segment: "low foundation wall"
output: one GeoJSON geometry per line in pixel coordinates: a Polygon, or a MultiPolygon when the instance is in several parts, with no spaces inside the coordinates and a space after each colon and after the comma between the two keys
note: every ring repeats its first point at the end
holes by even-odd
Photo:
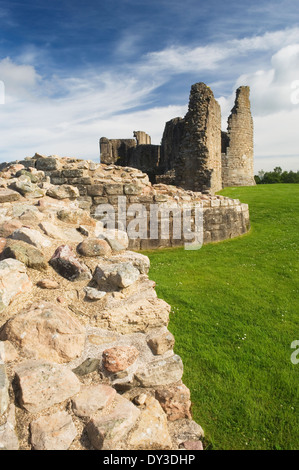
{"type": "Polygon", "coordinates": [[[130,239],[130,249],[140,250],[167,247],[182,246],[188,241],[183,233],[177,239],[173,234],[171,208],[178,208],[182,210],[188,206],[201,208],[203,217],[203,243],[217,242],[245,234],[250,229],[249,212],[248,205],[236,200],[219,195],[211,196],[197,192],[187,191],[177,187],[163,184],[152,185],[146,174],[134,168],[100,164],[89,161],[67,158],[37,156],[18,162],[28,168],[32,167],[44,171],[49,183],[58,186],[70,185],[78,188],[78,197],[79,207],[85,210],[89,210],[92,216],[99,219],[99,206],[108,205],[114,207],[116,224],[120,218],[126,227],[117,227],[126,229],[133,217],[129,215],[138,205],[142,205],[143,215],[139,215],[140,219],[147,217],[148,223],[148,230],[139,237],[130,239]],[[150,236],[150,222],[151,208],[158,205],[161,210],[170,210],[170,217],[169,236],[165,237],[161,232],[161,227],[163,216],[159,215],[158,226],[158,233],[156,239],[150,236]],[[119,214],[121,208],[127,215],[119,214]]]}

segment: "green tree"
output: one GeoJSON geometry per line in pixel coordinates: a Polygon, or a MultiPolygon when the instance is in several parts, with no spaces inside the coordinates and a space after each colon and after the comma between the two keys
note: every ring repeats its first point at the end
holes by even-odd
{"type": "Polygon", "coordinates": [[[260,170],[256,176],[254,177],[257,184],[264,184],[287,183],[299,183],[299,171],[296,172],[292,171],[283,171],[281,167],[277,166],[279,167],[275,167],[273,171],[268,172],[264,172],[264,170],[260,170]]]}

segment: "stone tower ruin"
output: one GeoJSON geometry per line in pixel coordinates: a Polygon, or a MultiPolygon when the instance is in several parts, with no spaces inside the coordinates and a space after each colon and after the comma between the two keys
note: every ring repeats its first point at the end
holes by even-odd
{"type": "Polygon", "coordinates": [[[188,111],[184,119],[183,131],[179,145],[178,155],[174,162],[175,176],[175,184],[185,189],[196,191],[211,192],[213,193],[222,189],[221,174],[221,112],[219,104],[215,99],[212,90],[203,83],[195,83],[191,88],[188,111]]]}
{"type": "Polygon", "coordinates": [[[254,174],[254,154],[253,131],[253,121],[250,108],[250,100],[249,98],[250,90],[248,86],[242,86],[237,89],[235,103],[228,120],[228,128],[227,133],[222,132],[222,183],[223,187],[234,186],[248,186],[255,185],[254,174]]]}
{"type": "Polygon", "coordinates": [[[147,173],[152,183],[162,183],[171,184],[189,190],[212,194],[228,186],[243,186],[254,185],[253,154],[253,122],[250,109],[249,87],[243,86],[237,89],[235,103],[228,121],[228,127],[227,132],[221,132],[221,109],[210,88],[200,81],[191,87],[188,110],[184,118],[178,117],[166,122],[161,145],[152,145],[150,136],[142,131],[134,131],[134,139],[108,139],[104,137],[100,138],[101,159],[102,163],[134,167],[147,173]]]}

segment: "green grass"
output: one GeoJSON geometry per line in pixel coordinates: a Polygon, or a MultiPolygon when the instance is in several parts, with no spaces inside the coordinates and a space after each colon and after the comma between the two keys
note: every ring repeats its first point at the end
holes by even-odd
{"type": "Polygon", "coordinates": [[[295,365],[291,363],[291,342],[299,339],[298,322],[299,306],[298,257],[299,209],[299,185],[278,184],[224,189],[221,194],[239,199],[249,204],[252,229],[245,236],[215,244],[206,245],[197,251],[187,251],[181,248],[144,252],[151,260],[150,278],[157,282],[157,294],[172,306],[169,328],[176,338],[175,352],[182,357],[184,364],[184,383],[190,388],[194,418],[205,429],[207,449],[299,449],[298,392],[299,364],[295,365]]]}

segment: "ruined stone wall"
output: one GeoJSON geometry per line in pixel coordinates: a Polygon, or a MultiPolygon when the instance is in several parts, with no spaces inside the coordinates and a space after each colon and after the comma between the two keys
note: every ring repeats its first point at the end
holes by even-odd
{"type": "Polygon", "coordinates": [[[105,229],[97,218],[97,209],[108,203],[119,211],[119,196],[126,207],[141,203],[145,209],[141,222],[147,217],[151,205],[159,203],[167,207],[200,201],[204,210],[204,234],[206,243],[240,235],[249,229],[248,205],[222,196],[209,196],[164,185],[151,185],[147,175],[133,168],[99,164],[88,161],[54,156],[46,157],[37,154],[32,158],[0,165],[0,448],[10,450],[168,450],[202,450],[203,429],[192,418],[190,392],[182,382],[183,362],[173,350],[175,339],[168,329],[170,306],[156,295],[154,283],[148,278],[149,260],[145,255],[128,250],[180,245],[184,240],[171,237],[163,238],[160,229],[156,240],[129,239],[125,230],[134,217],[126,212],[123,226],[115,230],[105,229]]]}
{"type": "Polygon", "coordinates": [[[134,131],[133,134],[136,139],[137,143],[137,146],[142,145],[150,145],[151,143],[151,138],[148,134],[143,131],[134,131]]]}
{"type": "Polygon", "coordinates": [[[161,145],[161,156],[159,164],[159,172],[162,174],[174,169],[176,161],[178,157],[182,139],[183,136],[185,120],[182,118],[178,117],[166,122],[162,138],[161,145]]]}
{"type": "Polygon", "coordinates": [[[170,306],[156,295],[154,282],[148,278],[149,260],[145,255],[128,251],[128,239],[123,231],[115,230],[113,234],[89,215],[89,211],[81,209],[83,201],[76,186],[66,184],[54,185],[49,182],[50,177],[71,180],[75,184],[88,186],[90,199],[102,196],[109,198],[123,190],[123,194],[131,194],[140,177],[145,187],[149,184],[146,175],[131,169],[100,167],[88,162],[54,157],[44,158],[40,155],[35,158],[0,166],[0,450],[202,450],[203,429],[192,419],[190,392],[182,382],[183,364],[181,359],[173,350],[175,339],[168,329],[170,306]],[[102,184],[87,184],[92,175],[96,178],[104,177],[102,184]]]}
{"type": "Polygon", "coordinates": [[[234,186],[248,186],[255,185],[254,174],[254,157],[253,126],[253,121],[250,108],[250,102],[249,98],[250,90],[248,86],[242,86],[237,89],[235,103],[228,120],[228,128],[227,135],[223,134],[222,163],[222,181],[223,187],[234,186]]]}
{"type": "Polygon", "coordinates": [[[136,139],[108,139],[103,136],[100,140],[100,145],[101,161],[106,164],[113,164],[117,162],[121,165],[126,165],[128,160],[129,159],[133,149],[136,147],[136,139]]]}
{"type": "Polygon", "coordinates": [[[160,145],[142,144],[136,147],[130,154],[126,161],[126,166],[137,168],[141,171],[147,173],[149,178],[152,183],[155,183],[155,179],[158,171],[158,167],[160,159],[160,145]]]}
{"type": "MultiPolygon", "coordinates": [[[[187,191],[177,187],[160,184],[152,185],[149,181],[148,175],[134,168],[111,165],[97,164],[88,161],[68,158],[60,158],[53,156],[46,158],[32,158],[19,162],[27,168],[33,168],[43,171],[51,184],[56,186],[51,191],[57,194],[57,198],[67,197],[69,187],[75,187],[78,192],[76,198],[80,209],[88,210],[91,215],[95,216],[97,207],[102,204],[111,204],[115,209],[116,216],[118,216],[119,202],[119,196],[126,197],[125,204],[126,211],[130,205],[141,203],[146,209],[146,218],[149,223],[151,205],[160,204],[171,207],[182,207],[186,204],[200,203],[203,208],[203,220],[204,228],[203,239],[204,243],[219,241],[239,236],[247,232],[250,226],[248,205],[236,200],[219,195],[213,196],[207,195],[197,192],[187,191]]],[[[164,239],[161,235],[161,226],[159,225],[157,238],[152,241],[149,237],[149,225],[146,239],[136,239],[128,241],[131,249],[142,249],[172,246],[182,246],[187,241],[183,237],[179,239],[174,239],[171,228],[169,238],[164,239]]],[[[133,218],[127,216],[126,227],[133,218]]]]}
{"type": "Polygon", "coordinates": [[[177,186],[195,191],[214,192],[218,191],[222,188],[221,177],[221,112],[219,104],[215,99],[211,89],[203,83],[196,83],[191,88],[188,111],[185,117],[184,131],[179,151],[179,155],[175,163],[176,181],[177,186]]]}
{"type": "Polygon", "coordinates": [[[115,140],[101,139],[101,161],[108,164],[115,163],[125,166],[131,166],[148,173],[151,183],[164,183],[174,185],[189,190],[213,194],[224,187],[233,186],[254,185],[253,148],[253,122],[250,109],[249,87],[244,86],[237,89],[235,105],[228,120],[228,132],[221,132],[221,109],[210,88],[203,83],[195,83],[191,88],[188,112],[184,118],[178,117],[166,122],[161,143],[161,147],[152,145],[150,136],[142,131],[134,131],[136,142],[129,139],[115,140]]]}
{"type": "Polygon", "coordinates": [[[155,182],[155,175],[157,174],[160,157],[160,146],[156,145],[151,145],[151,137],[143,131],[134,131],[133,134],[136,139],[108,139],[103,136],[100,140],[100,152],[101,154],[100,158],[102,163],[107,164],[117,164],[123,166],[129,166],[140,169],[148,174],[152,182],[155,182]]]}

